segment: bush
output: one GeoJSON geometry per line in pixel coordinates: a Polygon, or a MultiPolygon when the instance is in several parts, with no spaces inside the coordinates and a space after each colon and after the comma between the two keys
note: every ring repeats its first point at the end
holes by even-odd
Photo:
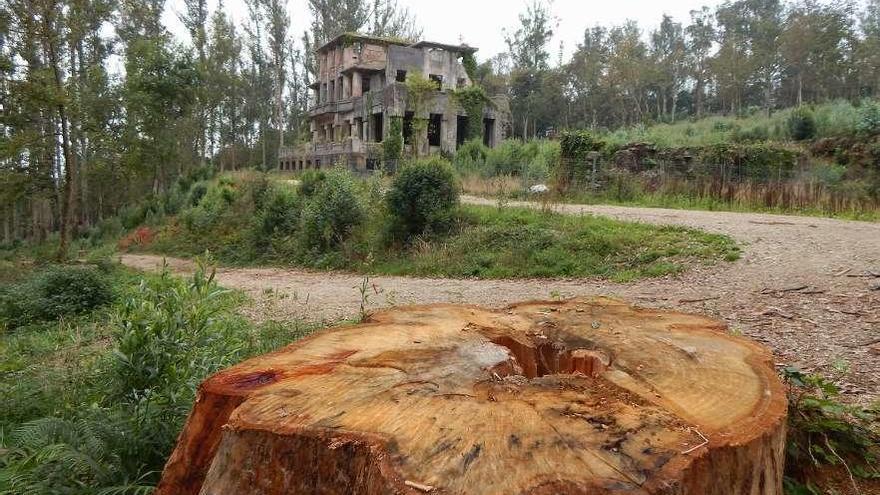
{"type": "Polygon", "coordinates": [[[58,266],[50,268],[23,282],[0,292],[0,323],[10,327],[22,326],[36,321],[53,320],[63,316],[75,316],[92,310],[113,300],[113,291],[107,278],[98,269],[69,266],[58,266]]]}
{"type": "Polygon", "coordinates": [[[793,110],[788,117],[786,123],[789,136],[792,140],[801,141],[811,139],[816,136],[817,124],[813,112],[809,109],[805,107],[800,107],[793,110]]]}
{"type": "Polygon", "coordinates": [[[432,158],[408,164],[396,175],[386,197],[389,213],[390,231],[393,239],[407,241],[419,235],[446,231],[450,225],[453,212],[458,203],[458,192],[453,172],[448,162],[438,158],[432,158]]]}
{"type": "Polygon", "coordinates": [[[723,144],[708,146],[698,150],[698,163],[704,168],[703,173],[709,175],[717,173],[720,165],[724,165],[732,179],[772,180],[785,179],[792,177],[800,156],[798,152],[779,145],[764,143],[755,144],[727,145],[723,144]]]}
{"type": "Polygon", "coordinates": [[[482,141],[478,140],[469,140],[462,144],[456,153],[455,158],[468,162],[477,163],[484,163],[490,151],[488,147],[484,145],[482,141]]]}
{"type": "Polygon", "coordinates": [[[188,197],[188,202],[191,207],[197,207],[206,194],[208,190],[208,185],[205,181],[200,181],[193,184],[189,192],[188,197]]]}
{"type": "Polygon", "coordinates": [[[349,237],[353,229],[363,223],[366,217],[365,211],[358,195],[355,179],[348,171],[338,169],[327,173],[314,191],[308,198],[301,217],[301,227],[303,234],[303,241],[308,248],[324,252],[338,246],[349,237]]]}
{"type": "Polygon", "coordinates": [[[313,196],[326,177],[326,173],[324,171],[311,169],[306,171],[300,176],[299,194],[306,198],[313,196]]]}
{"type": "Polygon", "coordinates": [[[382,146],[383,156],[384,160],[394,163],[400,159],[404,144],[402,118],[398,117],[391,117],[388,136],[383,141],[382,146]]]}
{"type": "Polygon", "coordinates": [[[263,206],[258,212],[251,227],[252,241],[258,252],[265,253],[269,247],[273,245],[273,241],[283,239],[293,234],[298,230],[302,203],[300,198],[293,189],[282,184],[274,184],[266,194],[263,206]]]}
{"type": "Polygon", "coordinates": [[[856,125],[856,130],[860,133],[866,135],[874,135],[880,133],[880,102],[874,101],[864,101],[858,110],[858,119],[856,125]]]}

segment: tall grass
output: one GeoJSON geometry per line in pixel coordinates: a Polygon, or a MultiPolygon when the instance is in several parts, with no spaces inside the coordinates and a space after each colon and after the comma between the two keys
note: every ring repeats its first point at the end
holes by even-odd
{"type": "MultiPolygon", "coordinates": [[[[770,117],[758,110],[747,116],[713,116],[695,121],[686,120],[673,124],[663,123],[649,126],[643,125],[608,132],[605,137],[611,147],[621,147],[630,143],[646,142],[661,147],[693,147],[727,143],[763,141],[785,141],[791,138],[788,129],[788,120],[796,109],[791,108],[773,112],[770,117]]],[[[841,100],[809,107],[810,112],[815,116],[816,128],[815,138],[850,136],[855,133],[860,119],[860,106],[855,106],[850,101],[841,100]]],[[[869,105],[868,101],[861,105],[869,105]]]]}

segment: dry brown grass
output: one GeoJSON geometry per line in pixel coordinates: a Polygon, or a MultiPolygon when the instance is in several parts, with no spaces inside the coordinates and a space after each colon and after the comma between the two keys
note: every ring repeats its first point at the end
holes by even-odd
{"type": "Polygon", "coordinates": [[[522,191],[522,179],[507,175],[487,178],[477,175],[468,175],[461,178],[461,183],[462,191],[467,194],[483,196],[501,197],[522,191]]]}

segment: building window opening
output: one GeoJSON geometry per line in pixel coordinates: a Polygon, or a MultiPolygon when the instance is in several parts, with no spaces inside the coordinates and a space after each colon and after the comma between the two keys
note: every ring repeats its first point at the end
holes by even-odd
{"type": "Polygon", "coordinates": [[[484,119],[483,124],[484,124],[483,141],[485,146],[490,147],[494,146],[495,119],[484,119]]]}
{"type": "Polygon", "coordinates": [[[403,70],[397,70],[396,75],[396,82],[405,82],[406,80],[407,75],[407,71],[403,70]]]}
{"type": "Polygon", "coordinates": [[[458,89],[464,88],[466,85],[466,79],[464,78],[459,78],[457,79],[457,83],[456,85],[458,89]]]}
{"type": "Polygon", "coordinates": [[[469,121],[467,116],[458,115],[457,120],[456,143],[458,148],[465,143],[469,134],[468,129],[468,125],[469,121]]]}
{"type": "Polygon", "coordinates": [[[366,93],[370,91],[370,84],[371,78],[366,76],[365,76],[361,78],[362,93],[366,93]]]}
{"type": "Polygon", "coordinates": [[[372,129],[374,142],[382,142],[383,138],[383,113],[377,113],[373,115],[372,129]]]}
{"type": "Polygon", "coordinates": [[[429,77],[431,81],[435,83],[436,89],[436,90],[441,91],[442,89],[443,80],[443,76],[441,75],[434,74],[430,74],[429,77]]]}
{"type": "Polygon", "coordinates": [[[430,118],[428,128],[428,138],[429,146],[434,146],[438,147],[441,146],[442,124],[442,114],[430,114],[430,118]]]}

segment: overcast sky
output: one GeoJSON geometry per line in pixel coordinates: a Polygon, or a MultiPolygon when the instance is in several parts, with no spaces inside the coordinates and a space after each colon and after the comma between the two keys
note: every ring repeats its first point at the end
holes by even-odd
{"type": "MultiPolygon", "coordinates": [[[[483,60],[505,50],[503,30],[517,27],[519,13],[525,10],[527,0],[398,0],[399,5],[407,7],[413,12],[424,30],[424,39],[440,42],[456,42],[460,40],[479,48],[478,59],[483,60]]],[[[585,28],[598,24],[608,26],[621,23],[629,19],[636,20],[643,29],[653,29],[659,24],[662,14],[667,13],[683,23],[689,18],[689,12],[704,5],[714,6],[721,2],[717,0],[554,0],[552,9],[559,22],[551,51],[556,54],[561,41],[564,45],[565,54],[570,54],[581,40],[585,28]]],[[[307,28],[309,21],[307,0],[288,0],[292,23],[292,31],[298,40],[303,30],[307,28]]],[[[168,0],[165,16],[166,24],[171,31],[185,40],[186,35],[176,15],[183,10],[183,0],[168,0]]],[[[225,0],[226,8],[238,24],[247,16],[243,0],[225,0]]],[[[216,8],[217,0],[209,0],[209,9],[216,8]]]]}

